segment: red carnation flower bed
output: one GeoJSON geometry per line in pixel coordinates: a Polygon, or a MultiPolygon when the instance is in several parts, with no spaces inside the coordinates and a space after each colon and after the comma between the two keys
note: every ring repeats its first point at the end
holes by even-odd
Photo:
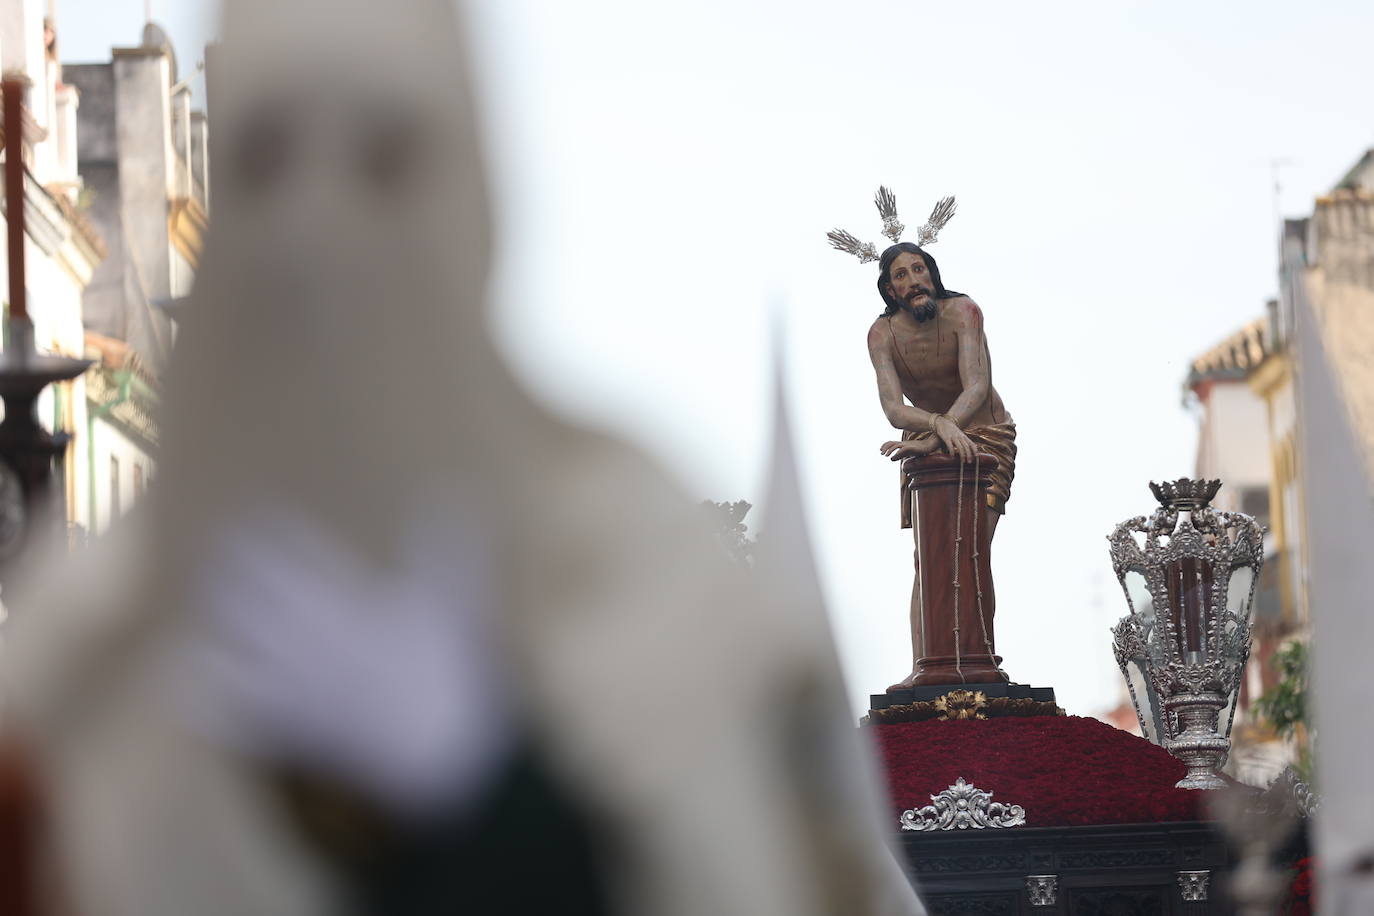
{"type": "Polygon", "coordinates": [[[1163,749],[1146,740],[1094,719],[1072,716],[978,719],[875,725],[866,729],[879,746],[889,785],[890,797],[897,812],[930,804],[930,796],[946,789],[959,778],[992,794],[992,801],[1020,805],[1026,810],[1026,827],[1047,827],[1203,820],[1202,792],[1173,787],[1186,773],[1185,767],[1163,749]]]}
{"type": "Polygon", "coordinates": [[[1305,857],[1295,862],[1293,878],[1281,912],[1285,916],[1311,916],[1316,904],[1314,873],[1315,863],[1312,857],[1305,857]]]}

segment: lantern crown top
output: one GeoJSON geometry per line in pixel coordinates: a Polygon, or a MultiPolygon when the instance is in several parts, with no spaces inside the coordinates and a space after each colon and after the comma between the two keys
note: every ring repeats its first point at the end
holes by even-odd
{"type": "Polygon", "coordinates": [[[1180,478],[1175,481],[1166,481],[1162,483],[1149,482],[1150,489],[1164,508],[1176,510],[1194,510],[1207,507],[1222,485],[1220,479],[1204,480],[1195,480],[1187,478],[1180,478]]]}

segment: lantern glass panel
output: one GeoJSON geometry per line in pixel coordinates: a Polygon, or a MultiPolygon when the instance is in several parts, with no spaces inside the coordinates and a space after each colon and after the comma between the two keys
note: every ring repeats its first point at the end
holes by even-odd
{"type": "Polygon", "coordinates": [[[1153,627],[1155,616],[1152,599],[1143,573],[1135,570],[1130,570],[1124,573],[1122,584],[1130,607],[1147,635],[1153,627]]]}
{"type": "Polygon", "coordinates": [[[1126,665],[1125,673],[1136,704],[1143,737],[1156,744],[1161,744],[1164,737],[1160,715],[1160,705],[1157,697],[1143,667],[1145,663],[1145,659],[1129,659],[1126,665]]]}
{"type": "Polygon", "coordinates": [[[1247,619],[1249,615],[1249,610],[1247,606],[1250,596],[1250,592],[1255,575],[1254,569],[1249,566],[1238,566],[1232,570],[1228,588],[1227,605],[1229,611],[1243,619],[1247,619]]]}

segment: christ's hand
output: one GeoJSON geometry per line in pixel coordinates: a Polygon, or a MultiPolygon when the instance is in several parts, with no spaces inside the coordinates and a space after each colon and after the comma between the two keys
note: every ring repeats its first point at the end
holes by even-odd
{"type": "Polygon", "coordinates": [[[885,442],[880,448],[880,452],[891,460],[898,461],[909,458],[920,457],[931,453],[941,446],[940,438],[930,435],[926,435],[921,438],[910,440],[885,442]]]}
{"type": "Polygon", "coordinates": [[[940,415],[935,420],[932,428],[943,444],[950,455],[959,457],[964,462],[973,460],[976,448],[972,441],[957,424],[946,416],[940,415]]]}

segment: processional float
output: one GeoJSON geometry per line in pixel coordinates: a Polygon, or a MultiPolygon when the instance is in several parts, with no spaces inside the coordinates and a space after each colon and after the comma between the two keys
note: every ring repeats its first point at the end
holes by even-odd
{"type": "Polygon", "coordinates": [[[899,410],[884,402],[885,414],[910,420],[901,443],[886,443],[883,453],[901,461],[904,513],[913,528],[916,556],[912,616],[913,676],[874,696],[863,722],[882,754],[903,850],[932,912],[1236,912],[1239,905],[1273,906],[1264,881],[1212,879],[1235,871],[1237,856],[1216,823],[1229,804],[1231,825],[1256,817],[1292,821],[1309,814],[1316,799],[1292,776],[1268,789],[1238,788],[1221,773],[1251,640],[1250,611],[1263,558],[1263,531],[1251,517],[1210,507],[1221,482],[1183,479],[1150,485],[1161,505],[1152,514],[1120,523],[1109,538],[1112,566],[1122,584],[1130,613],[1113,629],[1113,649],[1138,714],[1142,738],[1058,708],[1052,688],[1014,684],[1002,669],[994,632],[995,595],[989,562],[995,523],[1008,495],[1015,445],[976,429],[980,406],[923,402],[922,367],[909,363],[946,339],[941,321],[960,329],[958,311],[978,308],[943,286],[934,260],[924,251],[955,211],[954,198],[942,199],[918,234],[921,244],[902,246],[895,194],[880,187],[875,202],[891,245],[884,253],[845,230],[828,233],[832,247],[879,266],[878,289],[888,308],[868,335],[881,395],[894,376],[906,397],[899,410]],[[923,290],[889,272],[904,263],[929,278],[923,290]]]}

